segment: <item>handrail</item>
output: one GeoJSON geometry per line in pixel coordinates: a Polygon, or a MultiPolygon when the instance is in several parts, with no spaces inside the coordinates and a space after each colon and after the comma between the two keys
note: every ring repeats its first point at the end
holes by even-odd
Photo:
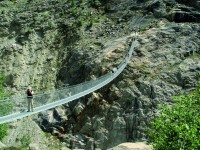
{"type": "Polygon", "coordinates": [[[33,114],[53,108],[77,99],[95,91],[99,89],[114,80],[124,69],[127,65],[131,57],[134,50],[135,42],[135,37],[132,42],[131,46],[125,58],[113,73],[109,73],[102,76],[94,80],[87,81],[76,85],[70,86],[67,87],[60,90],[53,90],[50,92],[46,93],[42,93],[34,95],[34,103],[35,107],[33,112],[26,112],[26,97],[24,96],[19,97],[15,98],[14,97],[10,98],[10,101],[5,101],[12,105],[17,106],[11,113],[4,116],[0,117],[0,124],[10,122],[33,114]],[[18,101],[15,100],[17,99],[18,101]]]}

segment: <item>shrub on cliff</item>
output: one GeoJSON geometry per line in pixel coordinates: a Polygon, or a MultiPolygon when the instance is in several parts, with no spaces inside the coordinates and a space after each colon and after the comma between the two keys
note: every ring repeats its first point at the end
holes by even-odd
{"type": "Polygon", "coordinates": [[[175,150],[180,149],[195,150],[200,149],[200,85],[196,90],[191,93],[187,95],[183,95],[179,96],[174,99],[174,103],[172,106],[166,105],[162,105],[160,108],[159,117],[155,119],[149,132],[150,141],[151,141],[153,145],[155,150],[175,150]]]}

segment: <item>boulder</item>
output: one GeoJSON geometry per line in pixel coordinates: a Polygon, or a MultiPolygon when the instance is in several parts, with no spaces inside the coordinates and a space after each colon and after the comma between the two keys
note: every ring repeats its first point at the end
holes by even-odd
{"type": "Polygon", "coordinates": [[[115,147],[108,149],[109,150],[153,150],[153,148],[151,145],[147,145],[147,144],[142,142],[138,142],[136,143],[123,143],[115,147]]]}

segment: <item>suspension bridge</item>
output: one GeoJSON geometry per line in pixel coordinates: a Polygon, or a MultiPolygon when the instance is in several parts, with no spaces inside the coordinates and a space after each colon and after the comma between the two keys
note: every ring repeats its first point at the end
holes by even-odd
{"type": "Polygon", "coordinates": [[[111,72],[93,80],[84,82],[76,85],[66,87],[61,89],[57,89],[47,92],[36,94],[35,94],[33,99],[34,103],[34,111],[32,112],[27,112],[27,98],[24,94],[24,96],[13,97],[9,97],[0,101],[0,103],[3,107],[4,110],[8,110],[10,109],[11,111],[3,116],[0,116],[0,124],[11,122],[15,120],[41,112],[50,109],[54,108],[61,105],[72,101],[84,96],[97,90],[114,80],[124,69],[127,65],[131,57],[134,50],[135,42],[135,38],[134,38],[131,44],[131,46],[124,59],[119,65],[116,69],[111,72]]]}

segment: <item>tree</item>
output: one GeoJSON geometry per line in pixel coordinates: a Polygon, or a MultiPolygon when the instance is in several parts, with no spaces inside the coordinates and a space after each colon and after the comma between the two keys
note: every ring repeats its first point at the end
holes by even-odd
{"type": "Polygon", "coordinates": [[[150,141],[153,145],[155,150],[189,150],[196,150],[200,149],[200,85],[196,90],[191,93],[187,95],[182,95],[174,98],[174,104],[170,106],[168,105],[164,105],[160,106],[159,111],[159,117],[155,119],[152,123],[151,129],[149,130],[148,134],[150,138],[150,141]]]}

